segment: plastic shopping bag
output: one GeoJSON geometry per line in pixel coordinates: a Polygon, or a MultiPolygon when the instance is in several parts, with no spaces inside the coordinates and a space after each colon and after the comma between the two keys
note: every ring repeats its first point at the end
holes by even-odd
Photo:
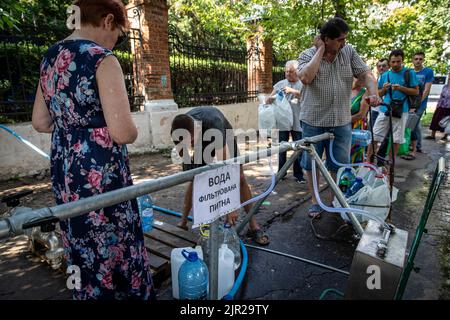
{"type": "Polygon", "coordinates": [[[287,99],[285,94],[281,91],[279,91],[276,99],[273,104],[275,105],[275,113],[276,125],[277,129],[281,130],[288,131],[292,130],[293,126],[293,114],[292,109],[290,103],[287,99]]]}
{"type": "Polygon", "coordinates": [[[274,111],[275,107],[273,104],[259,104],[258,111],[258,120],[259,130],[263,129],[268,130],[274,129],[276,126],[276,122],[275,115],[274,111]]]}

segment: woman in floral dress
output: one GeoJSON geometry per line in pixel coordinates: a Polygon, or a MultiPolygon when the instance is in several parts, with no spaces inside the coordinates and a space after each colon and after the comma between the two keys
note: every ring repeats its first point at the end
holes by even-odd
{"type": "MultiPolygon", "coordinates": [[[[40,69],[40,79],[34,106],[32,124],[37,131],[52,133],[51,148],[51,169],[52,185],[57,204],[62,204],[132,185],[126,145],[137,138],[137,130],[132,120],[122,71],[117,59],[111,51],[126,26],[126,12],[120,0],[100,0],[94,1],[80,0],[75,3],[81,10],[81,29],[77,29],[67,38],[50,47],[43,57],[40,69]]],[[[60,222],[67,264],[79,266],[81,274],[81,287],[74,290],[74,299],[145,299],[154,298],[150,269],[136,200],[134,199],[60,222]]]]}

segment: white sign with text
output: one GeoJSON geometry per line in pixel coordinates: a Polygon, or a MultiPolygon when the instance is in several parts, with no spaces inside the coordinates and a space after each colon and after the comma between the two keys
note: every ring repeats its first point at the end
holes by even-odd
{"type": "Polygon", "coordinates": [[[194,179],[193,194],[193,226],[194,228],[204,224],[210,223],[220,217],[238,209],[240,205],[240,164],[231,164],[196,175],[194,179]]]}

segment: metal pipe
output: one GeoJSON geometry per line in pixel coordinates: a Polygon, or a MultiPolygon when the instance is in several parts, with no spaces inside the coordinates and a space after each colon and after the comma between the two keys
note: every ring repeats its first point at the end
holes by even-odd
{"type": "Polygon", "coordinates": [[[176,185],[192,180],[197,174],[229,164],[238,163],[242,164],[252,162],[262,158],[268,157],[274,154],[290,150],[294,147],[298,148],[303,145],[314,143],[329,139],[332,135],[328,133],[300,140],[290,144],[288,143],[275,147],[269,149],[265,149],[235,158],[215,163],[202,167],[149,181],[139,184],[119,189],[65,204],[33,210],[0,220],[0,239],[17,235],[24,233],[21,225],[42,218],[56,217],[60,220],[64,220],[84,214],[88,212],[96,210],[136,198],[142,195],[169,188],[176,185]]]}
{"type": "MultiPolygon", "coordinates": [[[[324,178],[330,187],[332,191],[343,208],[350,208],[350,207],[346,200],[341,191],[334,181],[331,175],[328,171],[320,158],[317,153],[314,146],[302,147],[309,152],[312,157],[316,160],[316,163],[324,178]]],[[[347,216],[351,219],[353,225],[360,236],[365,232],[356,217],[352,212],[346,212],[347,216]]]]}
{"type": "Polygon", "coordinates": [[[296,256],[281,252],[256,246],[245,244],[245,246],[251,248],[260,250],[279,255],[295,259],[304,262],[323,268],[344,274],[348,276],[350,273],[347,271],[335,268],[334,267],[319,263],[315,261],[310,260],[296,256]]]}

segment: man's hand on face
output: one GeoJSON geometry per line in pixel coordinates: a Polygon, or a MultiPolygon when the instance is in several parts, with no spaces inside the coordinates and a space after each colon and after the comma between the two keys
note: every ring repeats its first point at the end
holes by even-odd
{"type": "Polygon", "coordinates": [[[318,35],[314,38],[313,45],[318,49],[322,48],[321,47],[325,46],[325,44],[321,38],[321,37],[322,36],[318,35]]]}

